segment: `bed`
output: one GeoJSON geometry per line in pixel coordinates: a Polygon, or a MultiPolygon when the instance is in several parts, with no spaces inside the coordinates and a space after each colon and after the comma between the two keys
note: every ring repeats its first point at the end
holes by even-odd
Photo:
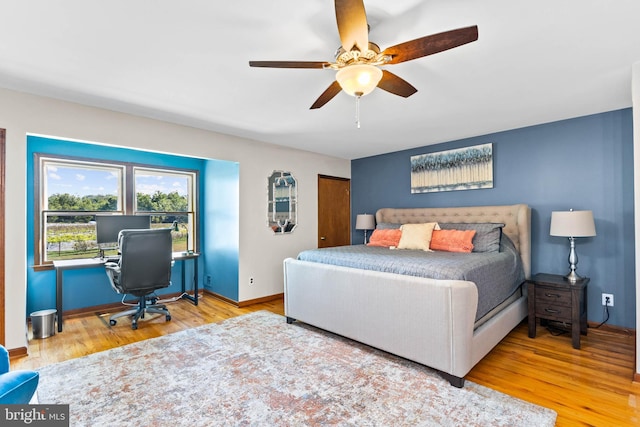
{"type": "MultiPolygon", "coordinates": [[[[463,388],[465,375],[518,324],[527,316],[527,293],[520,282],[510,297],[478,317],[478,288],[473,281],[458,279],[438,279],[289,258],[284,261],[285,314],[288,324],[298,320],[436,369],[454,386],[463,388]]],[[[467,223],[503,223],[502,235],[508,237],[520,258],[523,278],[529,278],[531,270],[530,249],[530,208],[524,204],[510,205],[443,208],[412,208],[408,209],[384,208],[376,212],[376,224],[467,223]]]]}

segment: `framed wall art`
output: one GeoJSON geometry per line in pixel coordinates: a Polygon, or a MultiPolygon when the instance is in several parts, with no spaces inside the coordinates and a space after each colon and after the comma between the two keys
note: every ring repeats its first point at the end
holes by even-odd
{"type": "Polygon", "coordinates": [[[411,193],[421,193],[489,188],[493,188],[493,162],[492,143],[419,155],[411,156],[411,193]]]}

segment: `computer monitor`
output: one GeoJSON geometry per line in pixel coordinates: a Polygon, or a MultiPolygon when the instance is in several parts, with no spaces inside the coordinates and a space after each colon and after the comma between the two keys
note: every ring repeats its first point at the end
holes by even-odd
{"type": "Polygon", "coordinates": [[[97,242],[99,245],[112,243],[117,245],[118,237],[119,232],[124,229],[149,229],[151,224],[151,217],[148,215],[95,215],[96,224],[97,242]]]}

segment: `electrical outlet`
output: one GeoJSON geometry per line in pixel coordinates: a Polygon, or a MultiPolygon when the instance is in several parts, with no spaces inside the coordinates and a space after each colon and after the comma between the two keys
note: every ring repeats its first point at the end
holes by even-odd
{"type": "Polygon", "coordinates": [[[206,282],[209,286],[211,283],[212,278],[211,275],[207,275],[206,278],[206,282]]]}
{"type": "Polygon", "coordinates": [[[614,305],[614,298],[613,294],[609,294],[603,293],[602,296],[602,305],[604,306],[608,306],[613,307],[614,305]],[[607,300],[608,298],[608,302],[607,300]]]}
{"type": "Polygon", "coordinates": [[[252,277],[250,277],[249,285],[250,283],[250,285],[254,284],[254,278],[252,277]]]}

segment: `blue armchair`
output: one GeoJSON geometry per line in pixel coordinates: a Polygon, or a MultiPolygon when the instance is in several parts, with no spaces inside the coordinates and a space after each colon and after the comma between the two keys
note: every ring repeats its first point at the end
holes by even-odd
{"type": "Polygon", "coordinates": [[[10,367],[9,356],[8,352],[4,347],[0,345],[0,404],[28,404],[35,392],[39,381],[39,373],[35,371],[23,370],[9,371],[10,367]]]}

